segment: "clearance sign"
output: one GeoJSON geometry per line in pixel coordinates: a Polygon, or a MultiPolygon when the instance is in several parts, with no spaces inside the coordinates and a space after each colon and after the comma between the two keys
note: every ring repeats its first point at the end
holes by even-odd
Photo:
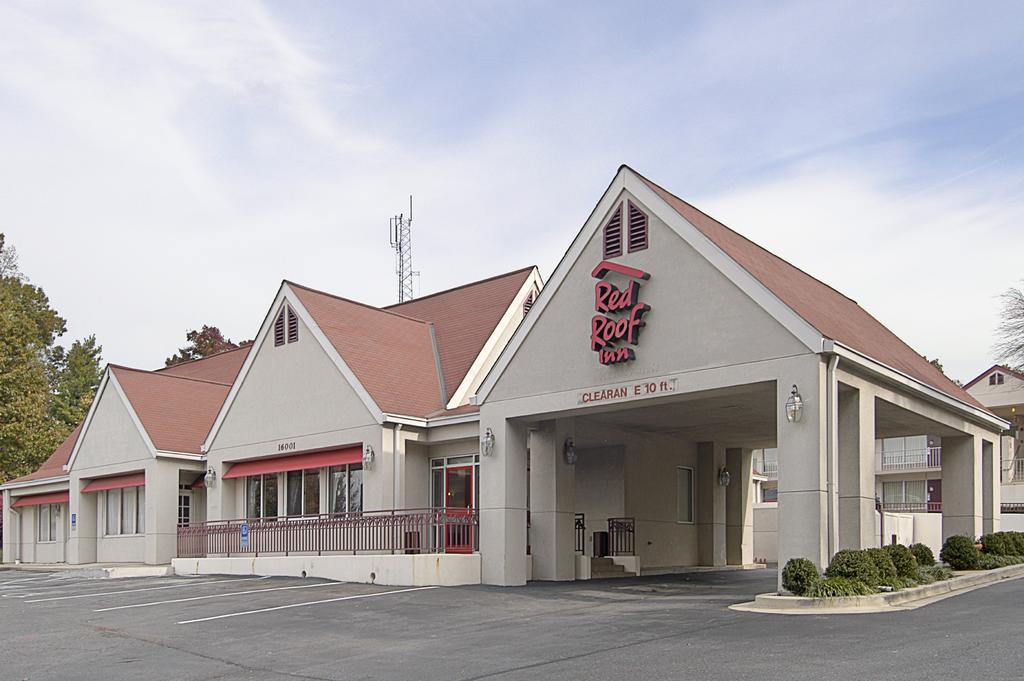
{"type": "Polygon", "coordinates": [[[640,330],[646,325],[642,318],[651,307],[639,300],[640,282],[648,280],[651,275],[641,270],[602,260],[591,275],[598,280],[595,286],[595,313],[591,322],[591,349],[598,353],[598,361],[605,366],[635,360],[635,352],[631,346],[637,346],[640,330]],[[612,272],[626,278],[628,282],[621,288],[605,279],[612,272]]]}

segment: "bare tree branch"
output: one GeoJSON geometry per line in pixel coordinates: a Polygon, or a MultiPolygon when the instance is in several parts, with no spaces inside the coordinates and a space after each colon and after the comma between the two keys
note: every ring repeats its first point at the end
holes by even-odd
{"type": "Polygon", "coordinates": [[[1024,288],[1017,288],[1011,287],[1000,296],[1003,303],[1003,308],[1001,314],[1002,321],[997,328],[998,342],[994,347],[999,360],[1014,365],[1020,366],[1024,365],[1024,288]]]}

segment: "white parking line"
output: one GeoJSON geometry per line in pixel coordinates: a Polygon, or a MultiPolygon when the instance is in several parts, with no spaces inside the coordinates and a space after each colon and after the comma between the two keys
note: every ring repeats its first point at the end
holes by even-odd
{"type": "Polygon", "coordinates": [[[427,586],[382,592],[347,596],[315,601],[284,605],[261,609],[231,613],[176,622],[180,625],[197,623],[215,620],[282,610],[349,600],[368,598],[440,588],[436,586],[427,586]]]}
{"type": "Polygon", "coordinates": [[[222,580],[209,580],[186,583],[180,583],[171,585],[136,589],[128,589],[116,591],[82,594],[47,598],[23,601],[26,603],[34,603],[65,600],[123,594],[157,590],[161,590],[188,587],[207,584],[216,584],[243,581],[257,581],[269,578],[265,576],[263,577],[249,577],[236,579],[222,580]]]}
{"type": "Polygon", "coordinates": [[[29,582],[33,582],[53,579],[56,575],[48,574],[44,576],[25,578],[21,578],[5,581],[7,582],[0,582],[0,586],[13,585],[29,582]]]}
{"type": "Polygon", "coordinates": [[[339,582],[326,582],[314,584],[268,588],[208,595],[166,600],[161,601],[127,605],[96,609],[92,612],[102,612],[147,607],[166,604],[178,603],[251,594],[287,590],[318,588],[328,586],[339,586],[339,582]]]}
{"type": "MultiPolygon", "coordinates": [[[[21,590],[0,594],[0,598],[26,598],[43,595],[50,595],[68,593],[70,587],[111,588],[109,580],[98,578],[84,579],[63,581],[59,582],[45,582],[26,586],[21,590]]],[[[165,577],[157,578],[132,578],[129,583],[122,585],[127,587],[148,585],[156,583],[166,584],[171,583],[185,583],[180,578],[172,581],[165,577]]]]}

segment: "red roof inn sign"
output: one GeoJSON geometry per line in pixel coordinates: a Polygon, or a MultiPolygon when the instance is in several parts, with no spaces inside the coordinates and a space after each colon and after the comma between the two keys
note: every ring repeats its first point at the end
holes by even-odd
{"type": "Polygon", "coordinates": [[[604,365],[617,364],[635,359],[635,352],[631,346],[637,346],[640,330],[646,325],[642,318],[651,307],[639,300],[640,281],[648,280],[651,275],[641,270],[606,261],[602,261],[592,272],[592,276],[599,280],[595,285],[595,314],[591,322],[591,349],[598,353],[598,361],[604,365]],[[605,279],[611,271],[630,279],[623,289],[605,279]]]}

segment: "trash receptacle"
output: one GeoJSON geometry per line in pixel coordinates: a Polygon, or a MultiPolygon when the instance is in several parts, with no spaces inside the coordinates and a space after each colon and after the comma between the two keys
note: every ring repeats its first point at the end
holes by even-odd
{"type": "Polygon", "coordinates": [[[609,552],[609,535],[607,531],[595,531],[593,534],[593,556],[598,558],[607,556],[609,552]]]}

